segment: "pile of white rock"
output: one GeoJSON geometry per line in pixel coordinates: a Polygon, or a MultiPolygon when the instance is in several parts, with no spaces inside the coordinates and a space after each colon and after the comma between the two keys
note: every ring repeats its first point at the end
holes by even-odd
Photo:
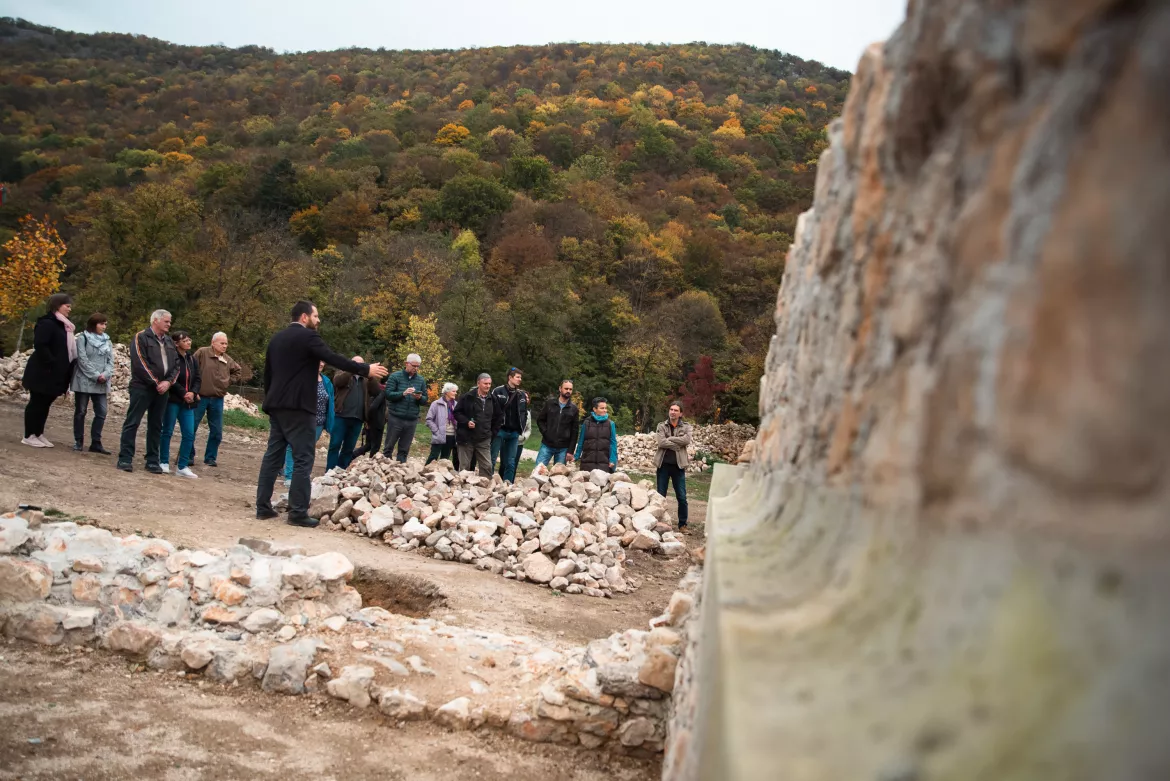
{"type": "MultiPolygon", "coordinates": [[[[752,425],[728,422],[719,424],[698,425],[692,426],[692,445],[687,448],[691,463],[687,472],[696,473],[708,471],[709,466],[696,458],[699,453],[708,453],[728,463],[734,463],[742,451],[745,443],[755,437],[756,429],[752,425]]],[[[624,468],[639,472],[654,472],[657,449],[657,436],[653,433],[638,433],[618,436],[619,464],[624,468]]]]}
{"type": "Polygon", "coordinates": [[[237,394],[227,393],[224,399],[224,410],[239,410],[254,416],[261,416],[262,412],[258,406],[246,398],[237,394]]]}
{"type": "Polygon", "coordinates": [[[419,550],[434,557],[468,563],[511,579],[536,583],[566,593],[602,597],[633,590],[638,585],[623,569],[627,549],[677,556],[686,552],[686,545],[674,528],[663,497],[652,490],[648,480],[633,484],[625,473],[573,472],[563,464],[554,466],[548,475],[537,475],[508,484],[495,475],[490,480],[471,472],[454,472],[450,461],[440,460],[424,466],[417,459],[402,463],[378,455],[358,457],[346,470],[335,469],[314,480],[309,514],[328,528],[378,538],[399,550],[419,550]]]}

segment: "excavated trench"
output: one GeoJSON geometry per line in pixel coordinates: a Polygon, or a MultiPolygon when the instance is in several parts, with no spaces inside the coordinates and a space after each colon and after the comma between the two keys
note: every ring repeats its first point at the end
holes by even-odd
{"type": "Polygon", "coordinates": [[[432,581],[416,575],[395,573],[368,567],[357,567],[350,584],[361,595],[363,607],[379,607],[396,614],[417,618],[427,617],[435,610],[446,605],[447,597],[440,587],[432,581]]]}

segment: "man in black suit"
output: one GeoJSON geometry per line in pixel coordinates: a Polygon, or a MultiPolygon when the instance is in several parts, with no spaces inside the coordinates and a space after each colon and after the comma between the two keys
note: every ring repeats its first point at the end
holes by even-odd
{"type": "Polygon", "coordinates": [[[289,523],[297,526],[316,527],[319,521],[309,518],[310,476],[314,458],[318,368],[320,361],[353,374],[383,379],[388,370],[379,363],[366,364],[352,361],[330,350],[317,332],[320,320],[317,309],[310,301],[298,301],[291,310],[291,324],[273,336],[267,348],[264,373],[264,410],[270,419],[270,436],[259,474],[255,515],[260,519],[276,518],[278,514],[272,509],[271,498],[277,475],[283,470],[286,448],[291,448],[293,459],[293,473],[289,496],[289,523]]]}

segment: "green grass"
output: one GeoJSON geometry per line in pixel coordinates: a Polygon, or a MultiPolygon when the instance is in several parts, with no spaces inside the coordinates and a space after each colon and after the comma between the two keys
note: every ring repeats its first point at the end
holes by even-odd
{"type": "Polygon", "coordinates": [[[258,430],[268,430],[269,424],[267,416],[254,416],[242,410],[236,410],[224,410],[223,417],[223,422],[225,426],[258,430]]]}

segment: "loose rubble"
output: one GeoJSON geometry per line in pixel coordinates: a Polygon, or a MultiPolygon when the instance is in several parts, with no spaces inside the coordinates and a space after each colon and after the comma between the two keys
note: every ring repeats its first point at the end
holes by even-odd
{"type": "MultiPolygon", "coordinates": [[[[742,451],[744,443],[755,436],[756,430],[751,425],[728,422],[723,424],[701,425],[693,426],[692,445],[687,449],[691,460],[687,472],[697,473],[707,471],[709,466],[697,457],[699,453],[706,453],[726,462],[733,463],[742,451]]],[[[654,471],[657,448],[657,437],[653,432],[618,436],[619,464],[626,469],[645,473],[654,471]]]]}
{"type": "Polygon", "coordinates": [[[309,515],[322,521],[323,528],[351,532],[382,540],[398,550],[418,550],[439,559],[468,563],[511,579],[544,585],[563,593],[603,597],[633,591],[639,583],[624,571],[627,548],[673,556],[686,553],[686,545],[675,529],[663,497],[654,491],[648,479],[634,484],[625,473],[573,472],[565,465],[555,465],[547,475],[537,475],[509,484],[496,475],[490,480],[471,472],[454,472],[450,461],[440,460],[425,466],[415,459],[404,464],[379,455],[358,457],[346,470],[335,469],[314,480],[309,515]]]}
{"type": "Polygon", "coordinates": [[[104,529],[72,523],[46,523],[40,511],[0,516],[0,528],[9,547],[0,558],[0,631],[6,638],[48,645],[100,648],[135,659],[142,668],[234,686],[253,683],[269,694],[331,696],[359,709],[374,707],[397,722],[429,719],[452,730],[499,729],[529,741],[573,744],[637,755],[652,755],[663,751],[670,700],[683,643],[679,630],[698,578],[692,569],[665,614],[652,620],[648,630],[629,630],[583,646],[569,647],[397,615],[377,607],[362,607],[362,598],[349,583],[354,566],[338,552],[306,557],[297,547],[248,538],[226,550],[183,550],[164,540],[115,535],[104,529]]]}
{"type": "MultiPolygon", "coordinates": [[[[109,404],[120,411],[129,405],[128,387],[131,376],[129,349],[126,344],[114,344],[114,375],[110,381],[109,404]]],[[[21,381],[28,358],[32,353],[32,349],[16,355],[0,358],[0,398],[15,396],[22,400],[27,400],[28,395],[21,385],[21,381]]],[[[225,396],[224,403],[225,409],[238,409],[259,417],[262,413],[256,404],[241,396],[229,393],[225,396]]],[[[56,401],[60,404],[72,404],[72,394],[66,394],[56,401]]]]}

